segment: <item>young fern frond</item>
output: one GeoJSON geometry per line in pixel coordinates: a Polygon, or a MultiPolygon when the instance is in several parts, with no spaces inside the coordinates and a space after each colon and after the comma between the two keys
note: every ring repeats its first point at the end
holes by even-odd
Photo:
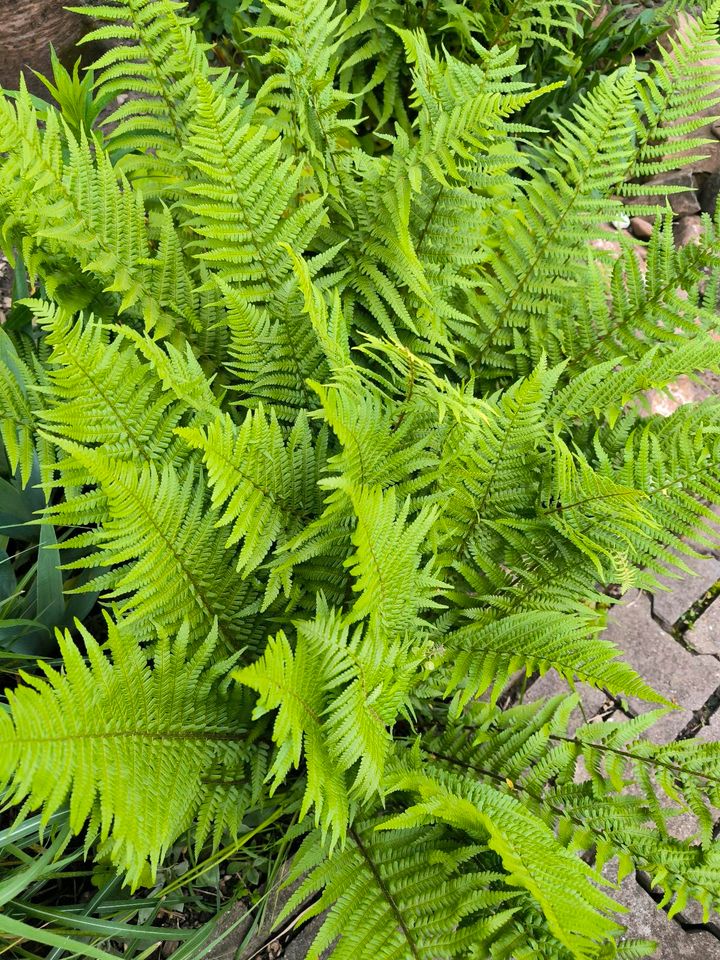
{"type": "Polygon", "coordinates": [[[278,316],[272,320],[267,310],[250,302],[244,291],[219,280],[222,297],[221,303],[226,312],[224,318],[229,334],[227,369],[240,402],[251,408],[261,403],[271,405],[280,420],[293,423],[299,412],[312,406],[313,395],[308,383],[310,377],[322,376],[326,370],[326,363],[316,332],[303,317],[295,283],[288,279],[278,293],[278,316]]]}
{"type": "Polygon", "coordinates": [[[321,604],[314,620],[296,622],[294,649],[283,631],[269,640],[265,655],[257,662],[234,672],[235,679],[259,693],[254,718],[278,710],[272,732],[277,748],[269,773],[275,790],[293,767],[297,768],[305,757],[306,781],[301,817],[314,806],[316,819],[333,844],[346,836],[352,800],[370,800],[379,792],[385,761],[392,742],[389,729],[405,705],[419,656],[399,641],[383,641],[376,635],[363,636],[363,627],[350,628],[339,613],[321,604]]]}
{"type": "Polygon", "coordinates": [[[339,152],[341,139],[349,140],[356,121],[338,116],[353,100],[352,95],[338,89],[335,81],[338,64],[337,53],[342,44],[344,14],[335,12],[335,4],[326,0],[284,0],[265,5],[274,17],[271,25],[248,28],[251,36],[271,42],[268,52],[258,57],[259,62],[276,66],[257,92],[255,100],[258,111],[272,112],[274,122],[282,124],[283,133],[292,144],[295,156],[307,156],[323,191],[327,192],[332,183],[332,192],[342,204],[341,177],[336,156],[339,152]]]}

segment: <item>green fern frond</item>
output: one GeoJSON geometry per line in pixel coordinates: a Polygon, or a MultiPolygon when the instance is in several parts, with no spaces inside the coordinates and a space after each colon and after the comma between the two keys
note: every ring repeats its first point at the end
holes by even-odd
{"type": "Polygon", "coordinates": [[[268,312],[252,303],[242,291],[220,281],[225,319],[229,334],[227,369],[233,380],[232,385],[239,395],[240,402],[251,408],[261,403],[271,406],[280,420],[293,423],[299,412],[312,406],[314,397],[308,383],[309,378],[324,375],[326,368],[325,358],[317,333],[305,320],[294,283],[288,282],[279,293],[276,305],[278,316],[273,320],[268,312]]]}
{"type": "Polygon", "coordinates": [[[178,431],[186,442],[202,451],[212,493],[213,508],[219,512],[218,526],[233,525],[226,546],[231,547],[243,540],[237,563],[238,572],[245,578],[263,562],[274,543],[280,548],[319,510],[318,480],[323,468],[314,449],[307,418],[301,414],[286,441],[274,413],[267,418],[262,408],[247,413],[239,428],[227,414],[210,425],[205,430],[182,428],[178,431]]]}
{"type": "MultiPolygon", "coordinates": [[[[219,639],[225,649],[234,651],[255,638],[253,613],[257,610],[257,585],[233,576],[237,557],[223,546],[224,537],[216,530],[217,515],[210,509],[205,481],[199,470],[190,463],[179,472],[171,465],[120,461],[101,451],[64,441],[58,444],[82,466],[104,497],[105,510],[94,530],[73,537],[65,546],[93,546],[91,554],[66,564],[68,569],[106,567],[106,571],[91,580],[84,589],[107,591],[106,599],[118,602],[119,612],[139,640],[153,640],[157,634],[173,635],[187,622],[193,640],[205,635],[216,620],[219,639]]],[[[66,507],[61,503],[46,510],[46,517],[62,523],[66,507]]]]}
{"type": "MultiPolygon", "coordinates": [[[[185,178],[181,157],[195,110],[195,86],[198,78],[210,78],[219,71],[210,69],[206,54],[210,48],[198,39],[194,29],[195,21],[183,14],[188,4],[175,0],[109,0],[105,3],[73,9],[104,24],[89,32],[82,42],[111,43],[95,64],[96,88],[101,102],[110,103],[120,94],[130,97],[110,111],[103,121],[108,145],[112,150],[128,154],[122,163],[131,176],[136,168],[146,178],[149,166],[151,175],[165,191],[177,192],[185,178]]],[[[232,96],[232,82],[226,79],[216,81],[226,95],[232,96]]]]}
{"type": "Polygon", "coordinates": [[[48,359],[48,385],[43,388],[47,405],[40,415],[44,429],[61,438],[86,446],[100,446],[107,455],[122,460],[145,462],[181,462],[182,450],[173,429],[186,418],[187,408],[161,387],[152,369],[141,361],[136,350],[126,338],[112,337],[110,329],[96,318],[75,319],[47,303],[29,302],[33,313],[46,332],[45,343],[51,348],[48,359]]]}
{"type": "Polygon", "coordinates": [[[0,328],[0,392],[5,406],[0,416],[0,436],[12,472],[19,471],[21,482],[24,487],[29,482],[36,450],[36,439],[37,419],[43,402],[37,390],[37,378],[20,357],[7,333],[0,328]]]}
{"type": "Polygon", "coordinates": [[[295,155],[307,155],[322,190],[327,191],[330,187],[338,202],[342,205],[342,176],[336,157],[342,148],[342,142],[349,144],[356,121],[339,115],[352,103],[353,97],[337,87],[336,78],[339,60],[338,51],[342,44],[344,14],[335,12],[335,3],[324,0],[284,0],[264,5],[272,15],[271,25],[248,28],[251,36],[270,42],[268,52],[258,56],[259,63],[272,65],[274,69],[256,93],[255,101],[258,111],[273,111],[273,124],[280,124],[284,134],[293,144],[295,155]]]}
{"type": "Polygon", "coordinates": [[[717,744],[701,745],[687,741],[659,746],[645,737],[663,711],[656,711],[631,720],[587,723],[576,729],[569,724],[578,706],[577,697],[561,697],[525,704],[503,712],[480,702],[467,709],[463,726],[437,724],[422,740],[423,756],[451,773],[483,782],[519,799],[573,849],[594,850],[597,868],[619,854],[618,880],[640,868],[649,872],[676,914],[691,898],[701,903],[707,916],[720,892],[716,850],[710,838],[712,824],[711,808],[717,796],[718,782],[715,769],[717,744]],[[673,821],[678,816],[695,819],[700,845],[694,837],[675,839],[673,821]]]}
{"type": "Polygon", "coordinates": [[[352,538],[356,551],[346,563],[355,579],[353,590],[359,594],[350,614],[352,622],[368,617],[371,629],[392,636],[424,628],[420,613],[442,606],[434,599],[446,585],[435,576],[433,558],[422,561],[423,546],[437,518],[437,509],[431,506],[423,507],[413,521],[409,522],[410,500],[398,505],[394,487],[386,491],[366,487],[349,491],[358,524],[352,538]]]}
{"type": "Polygon", "coordinates": [[[490,615],[480,616],[477,623],[459,627],[444,638],[448,668],[448,690],[459,689],[459,704],[465,704],[471,698],[480,695],[492,686],[492,695],[496,698],[511,675],[519,668],[544,671],[552,667],[571,684],[577,679],[617,694],[639,697],[657,703],[668,703],[661,694],[649,687],[629,665],[619,659],[620,651],[608,641],[598,636],[604,624],[595,612],[559,612],[539,608],[494,617],[490,615]]]}
{"type": "Polygon", "coordinates": [[[295,622],[296,640],[293,648],[284,632],[269,640],[265,655],[254,664],[234,672],[235,679],[260,693],[254,717],[277,711],[272,735],[278,749],[269,772],[274,790],[305,757],[306,785],[301,817],[314,805],[316,821],[322,823],[323,833],[330,833],[332,845],[346,835],[352,799],[370,800],[379,790],[391,738],[388,731],[404,706],[410,684],[417,667],[417,656],[399,642],[383,643],[364,636],[361,626],[351,631],[338,612],[320,605],[315,620],[295,622]]]}
{"type": "Polygon", "coordinates": [[[336,849],[326,859],[326,847],[317,833],[308,835],[295,859],[290,878],[303,881],[286,906],[288,913],[309,896],[322,891],[319,898],[310,909],[310,915],[328,911],[307,955],[307,960],[318,960],[331,945],[335,960],[348,960],[366,953],[381,960],[431,960],[464,956],[467,951],[487,948],[500,931],[516,914],[517,894],[502,883],[502,873],[490,868],[472,870],[472,859],[480,851],[477,845],[458,846],[440,827],[422,827],[403,830],[377,829],[385,826],[383,819],[356,821],[342,849],[336,849]]]}
{"type": "Polygon", "coordinates": [[[392,788],[418,796],[415,804],[382,825],[384,829],[411,827],[432,823],[444,823],[467,834],[472,841],[483,843],[497,853],[507,874],[507,883],[527,890],[542,910],[553,933],[568,949],[573,957],[588,958],[596,956],[599,944],[611,937],[618,925],[607,915],[618,910],[618,905],[595,886],[601,877],[568,851],[557,845],[553,834],[541,820],[533,816],[517,799],[469,778],[433,771],[413,773],[399,771],[392,788]]]}
{"type": "Polygon", "coordinates": [[[605,221],[619,218],[619,202],[605,198],[614,184],[622,179],[623,164],[632,145],[632,125],[635,84],[634,70],[629,67],[607,77],[576,108],[570,120],[560,121],[560,135],[548,156],[554,158],[551,179],[537,173],[517,193],[514,205],[498,220],[498,245],[480,282],[484,299],[478,303],[477,361],[488,374],[525,374],[523,357],[531,356],[536,363],[543,352],[554,353],[548,342],[553,336],[555,317],[572,308],[578,258],[585,259],[587,239],[605,221]]]}
{"type": "Polygon", "coordinates": [[[642,112],[636,121],[637,135],[635,147],[623,177],[618,181],[621,196],[656,196],[661,199],[668,189],[661,186],[655,195],[652,189],[633,181],[675,169],[707,154],[708,140],[692,135],[706,123],[706,116],[697,116],[720,103],[717,93],[719,74],[716,62],[719,4],[712,2],[705,5],[698,19],[685,16],[682,28],[682,39],[669,37],[665,45],[660,44],[653,70],[638,77],[638,91],[642,104],[642,112]]]}
{"type": "MultiPolygon", "coordinates": [[[[6,97],[0,98],[1,135],[0,152],[8,155],[1,174],[11,195],[4,210],[6,238],[17,239],[30,275],[40,275],[48,292],[72,313],[108,292],[118,311],[142,318],[147,328],[166,335],[182,317],[187,304],[164,299],[179,287],[187,291],[189,280],[177,276],[186,269],[174,246],[166,242],[159,248],[157,257],[151,257],[151,240],[142,193],[134,192],[126,179],[114,168],[108,155],[83,137],[79,141],[61,123],[56,112],[49,108],[41,128],[37,109],[24,89],[13,103],[6,97]],[[77,289],[73,289],[72,276],[60,269],[52,254],[63,249],[63,268],[68,261],[76,262],[77,289]],[[162,283],[159,294],[156,288],[158,270],[177,275],[174,284],[162,283]],[[36,185],[29,194],[23,185],[31,180],[36,185]]],[[[165,235],[173,227],[166,217],[164,224],[165,235]]]]}
{"type": "Polygon", "coordinates": [[[88,632],[79,626],[86,653],[66,633],[60,640],[64,671],[46,665],[43,678],[25,676],[25,683],[7,692],[10,710],[0,713],[0,781],[9,785],[13,801],[42,812],[44,822],[69,798],[71,828],[78,834],[87,824],[91,833],[98,831],[109,855],[133,888],[153,876],[171,843],[189,826],[209,789],[202,782],[208,770],[218,764],[230,780],[243,774],[247,760],[247,712],[236,688],[224,682],[233,662],[212,657],[218,641],[214,632],[192,653],[187,629],[158,642],[151,662],[126,627],[109,622],[109,658],[88,632]]]}
{"type": "Polygon", "coordinates": [[[197,79],[197,107],[186,149],[188,162],[195,175],[186,185],[183,205],[189,217],[189,224],[199,237],[197,258],[217,271],[222,278],[241,286],[244,296],[251,304],[266,303],[276,295],[282,282],[291,271],[291,265],[280,244],[303,251],[316,231],[323,213],[322,201],[318,199],[296,204],[299,170],[293,160],[281,160],[281,140],[270,140],[265,128],[253,129],[243,122],[240,108],[224,97],[206,79],[197,79]]]}

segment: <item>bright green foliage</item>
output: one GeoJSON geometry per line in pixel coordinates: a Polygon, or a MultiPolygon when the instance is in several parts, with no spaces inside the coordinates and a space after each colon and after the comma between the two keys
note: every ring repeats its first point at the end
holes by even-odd
{"type": "Polygon", "coordinates": [[[316,620],[296,622],[296,643],[293,651],[283,631],[270,640],[262,660],[235,673],[236,679],[260,693],[255,717],[270,710],[278,710],[272,735],[278,749],[271,771],[276,789],[292,767],[298,768],[303,752],[308,772],[303,814],[314,803],[317,816],[337,839],[346,829],[349,808],[348,796],[371,800],[380,788],[385,763],[392,741],[389,731],[405,702],[417,667],[418,653],[411,650],[408,643],[370,644],[360,628],[350,629],[337,612],[320,606],[316,620]],[[354,770],[354,781],[348,790],[345,773],[354,770]]]}
{"type": "Polygon", "coordinates": [[[208,427],[206,432],[188,429],[181,433],[188,443],[202,450],[213,492],[213,506],[226,505],[218,525],[233,525],[227,547],[243,539],[243,547],[238,558],[238,571],[246,578],[265,558],[274,542],[282,543],[319,509],[317,484],[322,467],[313,448],[313,439],[305,415],[299,415],[285,445],[282,432],[274,413],[269,421],[261,408],[247,414],[239,429],[227,414],[208,427]]]}
{"type": "MultiPolygon", "coordinates": [[[[16,506],[0,558],[36,512],[32,610],[0,623],[0,651],[20,621],[40,630],[93,617],[55,646],[35,645],[0,717],[0,780],[6,801],[48,819],[69,803],[71,829],[132,885],[152,884],[171,845],[183,833],[206,854],[268,822],[304,832],[292,873],[303,880],[288,909],[317,892],[312,912],[329,911],[310,954],[397,960],[619,960],[648,955],[648,944],[621,940],[622,922],[600,869],[617,855],[620,875],[645,869],[677,912],[692,897],[708,910],[720,904],[720,852],[711,827],[718,796],[718,744],[654,744],[650,727],[663,709],[622,723],[580,725],[575,695],[503,709],[502,693],[515,672],[545,673],[672,709],[601,635],[616,591],[652,588],[698,547],[718,546],[712,504],[720,503],[719,400],[687,405],[664,418],[644,409],[644,395],[685,375],[720,370],[717,310],[718,226],[706,218],[701,242],[675,251],[670,215],[659,209],[644,271],[630,248],[613,260],[591,243],[641,178],[671,165],[669,131],[694,132],[697,112],[720,82],[716,66],[691,66],[714,43],[719,4],[711,4],[674,51],[638,68],[627,56],[654,28],[648,19],[632,34],[619,69],[553,82],[603,28],[592,25],[594,6],[569,2],[511,5],[284,2],[238,6],[246,26],[240,75],[211,66],[193,21],[175,0],[114,0],[91,11],[103,23],[94,39],[118,41],[96,66],[96,97],[69,76],[54,83],[61,109],[40,107],[25,91],[0,99],[0,239],[30,291],[0,334],[0,507],[16,506]],[[675,839],[674,820],[694,816],[695,837],[675,839]],[[101,123],[99,107],[117,93],[133,93],[101,123]]],[[[6,620],[26,586],[0,566],[6,620]]]]}
{"type": "Polygon", "coordinates": [[[87,660],[67,633],[60,641],[64,672],[47,667],[43,678],[31,678],[10,695],[11,712],[0,717],[0,737],[3,779],[13,778],[12,800],[43,808],[46,820],[64,801],[71,790],[70,825],[77,833],[87,822],[134,886],[144,878],[147,855],[153,872],[173,839],[191,822],[213,791],[202,782],[207,771],[216,765],[234,776],[244,768],[246,734],[241,724],[242,697],[225,679],[231,662],[211,657],[218,643],[214,633],[191,655],[188,649],[188,630],[182,629],[170,640],[159,640],[152,666],[132,635],[109,621],[110,660],[91,636],[81,628],[87,660]]]}

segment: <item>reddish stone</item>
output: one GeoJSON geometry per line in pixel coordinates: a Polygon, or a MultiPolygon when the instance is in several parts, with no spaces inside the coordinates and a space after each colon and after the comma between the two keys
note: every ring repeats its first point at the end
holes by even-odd
{"type": "Polygon", "coordinates": [[[631,228],[634,235],[640,239],[647,240],[652,236],[653,228],[653,224],[647,219],[639,217],[633,217],[630,221],[631,228]]]}

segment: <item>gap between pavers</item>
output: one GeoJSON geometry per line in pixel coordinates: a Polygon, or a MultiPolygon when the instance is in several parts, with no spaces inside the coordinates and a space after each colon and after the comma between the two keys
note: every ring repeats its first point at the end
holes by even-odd
{"type": "Polygon", "coordinates": [[[620,920],[627,928],[627,937],[642,938],[658,941],[658,948],[652,960],[720,960],[720,941],[710,932],[704,930],[686,931],[675,919],[670,920],[663,910],[659,910],[654,900],[637,882],[633,875],[624,878],[619,890],[609,890],[610,895],[629,910],[620,920]]]}
{"type": "MultiPolygon", "coordinates": [[[[610,611],[604,636],[618,647],[624,659],[660,694],[677,703],[680,709],[671,711],[652,728],[652,738],[658,742],[666,742],[675,738],[720,685],[720,662],[711,656],[692,654],[683,647],[653,619],[649,597],[637,592],[628,602],[621,602],[610,611]]],[[[633,713],[643,713],[653,708],[653,704],[631,697],[627,703],[633,713]]]]}
{"type": "Polygon", "coordinates": [[[687,643],[700,653],[720,656],[720,597],[707,608],[695,622],[685,636],[687,643]]]}
{"type": "Polygon", "coordinates": [[[658,581],[667,587],[666,591],[659,590],[653,594],[652,614],[668,628],[672,628],[681,618],[720,578],[720,560],[708,556],[690,557],[683,556],[682,560],[693,572],[694,576],[683,575],[681,579],[666,577],[658,577],[658,581]]]}

